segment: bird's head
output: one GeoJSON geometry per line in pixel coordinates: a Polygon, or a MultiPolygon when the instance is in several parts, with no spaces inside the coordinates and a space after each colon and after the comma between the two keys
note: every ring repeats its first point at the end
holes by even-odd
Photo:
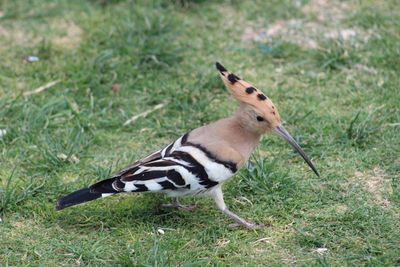
{"type": "Polygon", "coordinates": [[[270,99],[261,91],[249,83],[243,80],[234,74],[230,72],[223,66],[217,62],[216,67],[219,72],[224,83],[229,91],[236,100],[240,103],[240,107],[236,115],[242,125],[249,131],[251,131],[257,134],[264,134],[273,131],[288,141],[293,147],[303,158],[315,173],[318,177],[320,175],[311,161],[305,154],[303,150],[285,129],[282,125],[280,116],[276,107],[270,99]]]}

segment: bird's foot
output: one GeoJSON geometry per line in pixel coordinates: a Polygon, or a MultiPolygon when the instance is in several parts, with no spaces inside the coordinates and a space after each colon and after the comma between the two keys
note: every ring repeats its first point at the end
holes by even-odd
{"type": "Polygon", "coordinates": [[[221,211],[235,221],[236,223],[228,225],[231,227],[235,227],[242,226],[250,230],[261,229],[265,227],[265,225],[260,224],[260,225],[248,222],[232,212],[228,209],[226,207],[221,211]]]}
{"type": "Polygon", "coordinates": [[[181,210],[188,211],[193,211],[197,209],[198,207],[199,206],[195,204],[187,205],[183,205],[178,202],[177,199],[173,199],[172,203],[170,204],[162,204],[161,203],[160,208],[169,208],[181,210]]]}
{"type": "Polygon", "coordinates": [[[199,206],[195,204],[191,204],[186,206],[184,205],[179,205],[181,206],[177,208],[183,210],[188,211],[195,211],[198,207],[199,206]]]}
{"type": "Polygon", "coordinates": [[[161,204],[160,207],[164,209],[169,208],[181,210],[188,211],[193,211],[197,209],[199,207],[195,204],[188,205],[174,204],[161,204]]]}
{"type": "Polygon", "coordinates": [[[250,230],[262,229],[266,227],[264,224],[256,224],[247,222],[242,224],[237,223],[229,224],[229,227],[234,228],[236,228],[242,226],[250,230]]]}

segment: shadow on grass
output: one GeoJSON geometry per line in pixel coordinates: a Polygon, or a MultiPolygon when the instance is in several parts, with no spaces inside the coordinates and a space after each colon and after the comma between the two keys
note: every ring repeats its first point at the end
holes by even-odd
{"type": "Polygon", "coordinates": [[[178,210],[164,209],[159,207],[161,203],[168,203],[168,201],[162,197],[163,200],[139,197],[136,202],[124,200],[118,203],[114,201],[101,206],[88,204],[84,206],[72,208],[59,212],[55,221],[58,225],[64,229],[72,230],[114,228],[116,227],[127,226],[135,228],[145,226],[145,228],[157,228],[162,227],[191,229],[195,227],[195,223],[203,222],[204,219],[200,218],[207,215],[207,210],[200,207],[196,210],[192,212],[178,210]]]}

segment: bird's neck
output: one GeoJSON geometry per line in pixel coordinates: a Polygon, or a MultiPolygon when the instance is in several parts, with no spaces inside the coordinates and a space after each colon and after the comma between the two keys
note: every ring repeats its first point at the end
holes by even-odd
{"type": "Polygon", "coordinates": [[[229,137],[231,143],[236,149],[238,151],[248,160],[251,154],[258,144],[262,134],[252,131],[235,115],[227,119],[229,121],[230,129],[234,134],[229,137]]]}
{"type": "MultiPolygon", "coordinates": [[[[190,142],[202,145],[215,155],[222,155],[225,149],[227,151],[233,150],[240,154],[240,159],[238,159],[242,164],[248,160],[259,142],[261,135],[249,130],[234,116],[232,116],[212,123],[196,129],[190,132],[188,140],[190,142]]],[[[220,156],[225,160],[233,160],[230,155],[220,156]]]]}

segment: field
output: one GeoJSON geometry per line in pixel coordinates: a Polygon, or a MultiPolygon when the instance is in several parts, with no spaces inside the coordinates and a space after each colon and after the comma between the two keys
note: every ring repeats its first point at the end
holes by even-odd
{"type": "Polygon", "coordinates": [[[266,1],[112,0],[69,1],[32,0],[26,1],[0,0],[0,266],[354,266],[400,266],[400,9],[397,0],[361,1],[305,0],[266,1]],[[170,201],[166,196],[146,194],[116,196],[57,212],[54,205],[59,197],[107,177],[134,161],[167,144],[189,130],[232,114],[238,106],[224,87],[214,66],[218,60],[229,69],[265,92],[277,106],[287,128],[313,160],[322,176],[318,178],[284,140],[274,135],[265,136],[247,166],[224,186],[227,206],[245,219],[268,225],[264,229],[252,231],[227,226],[232,223],[217,210],[212,200],[204,198],[183,199],[184,204],[197,203],[200,207],[194,212],[158,209],[158,205],[170,201]],[[132,124],[124,125],[128,118],[141,114],[132,124]]]}

